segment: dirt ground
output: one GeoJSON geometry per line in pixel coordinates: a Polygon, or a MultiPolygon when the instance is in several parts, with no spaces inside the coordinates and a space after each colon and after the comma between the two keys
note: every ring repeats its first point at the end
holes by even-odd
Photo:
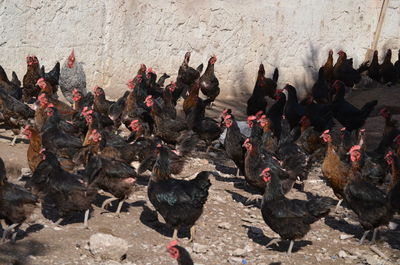
{"type": "MultiPolygon", "coordinates": [[[[368,243],[360,246],[358,242],[363,232],[354,214],[344,207],[313,224],[310,232],[301,240],[295,242],[292,256],[287,256],[286,252],[289,242],[284,241],[277,246],[265,247],[270,240],[278,236],[264,223],[259,208],[254,204],[247,204],[246,199],[251,195],[245,187],[243,178],[235,176],[234,164],[226,158],[223,150],[213,150],[211,154],[206,155],[204,145],[200,143],[195,153],[190,158],[181,177],[193,175],[202,170],[210,170],[219,172],[220,177],[211,177],[212,184],[209,197],[202,216],[198,223],[196,237],[194,243],[188,243],[188,231],[180,231],[179,242],[190,252],[195,264],[380,264],[400,264],[400,226],[394,230],[384,227],[380,228],[378,243],[372,248],[368,243]]],[[[99,194],[93,208],[89,222],[89,229],[83,229],[83,214],[79,215],[60,227],[44,217],[41,209],[37,209],[30,223],[22,225],[16,244],[7,243],[0,245],[0,264],[8,264],[13,261],[19,261],[19,264],[35,264],[39,265],[64,264],[177,264],[169,256],[165,249],[166,244],[170,241],[173,231],[155,219],[151,204],[147,203],[147,184],[149,171],[138,179],[138,189],[125,204],[119,218],[115,216],[116,203],[109,208],[110,212],[103,212],[99,207],[108,196],[99,194]],[[88,243],[90,236],[99,232],[108,233],[128,241],[130,245],[125,260],[120,262],[110,262],[102,261],[90,253],[88,243]]],[[[20,168],[28,168],[26,158],[27,140],[19,140],[15,146],[9,147],[10,133],[0,129],[0,156],[4,159],[9,171],[9,177],[12,182],[23,184],[20,180],[20,168]]],[[[398,114],[397,108],[400,104],[398,93],[400,87],[380,87],[375,89],[366,91],[358,90],[351,93],[348,98],[359,107],[367,100],[379,99],[378,109],[382,106],[389,106],[398,114]]],[[[294,188],[287,197],[305,199],[312,194],[335,197],[332,191],[321,178],[320,165],[315,165],[305,185],[304,193],[294,188]]],[[[368,145],[372,148],[376,146],[383,129],[383,121],[375,112],[365,125],[368,133],[368,145]]],[[[237,116],[242,117],[245,109],[245,102],[232,101],[226,102],[217,102],[214,110],[207,113],[213,116],[219,114],[222,108],[227,106],[232,108],[237,116]]],[[[400,224],[400,216],[395,216],[393,222],[400,224]]],[[[400,115],[394,116],[399,121],[400,115]]]]}

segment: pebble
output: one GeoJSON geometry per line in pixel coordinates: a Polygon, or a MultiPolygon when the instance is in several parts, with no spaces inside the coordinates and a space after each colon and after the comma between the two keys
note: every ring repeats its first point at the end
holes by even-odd
{"type": "Polygon", "coordinates": [[[342,250],[341,249],[338,253],[338,256],[341,258],[346,258],[348,256],[346,252],[342,250]]]}
{"type": "Polygon", "coordinates": [[[232,252],[232,256],[237,257],[245,257],[247,252],[245,249],[237,248],[239,249],[237,249],[232,252]]]}
{"type": "Polygon", "coordinates": [[[228,263],[231,264],[243,264],[243,259],[238,257],[231,257],[229,258],[228,259],[228,263]]]}
{"type": "Polygon", "coordinates": [[[257,222],[257,220],[250,218],[241,218],[241,220],[249,223],[253,223],[257,222]]]}
{"type": "Polygon", "coordinates": [[[199,244],[198,243],[194,243],[193,246],[193,252],[198,253],[206,253],[208,250],[208,246],[199,244]]]}
{"type": "Polygon", "coordinates": [[[231,224],[227,222],[223,222],[219,224],[218,223],[218,228],[229,230],[231,229],[231,224]]]}

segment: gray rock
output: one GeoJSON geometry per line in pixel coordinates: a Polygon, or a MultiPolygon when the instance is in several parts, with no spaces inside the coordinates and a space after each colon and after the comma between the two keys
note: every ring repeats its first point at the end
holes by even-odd
{"type": "Polygon", "coordinates": [[[208,250],[208,246],[199,244],[198,243],[194,243],[193,246],[193,252],[198,253],[206,253],[208,250]]]}
{"type": "Polygon", "coordinates": [[[119,261],[123,259],[126,255],[129,246],[127,241],[121,238],[116,237],[109,234],[100,233],[96,233],[90,237],[89,243],[91,252],[96,258],[99,257],[104,260],[114,260],[119,261]]]}
{"type": "Polygon", "coordinates": [[[231,257],[229,258],[228,259],[228,263],[231,264],[242,264],[242,258],[236,257],[231,257]]]}

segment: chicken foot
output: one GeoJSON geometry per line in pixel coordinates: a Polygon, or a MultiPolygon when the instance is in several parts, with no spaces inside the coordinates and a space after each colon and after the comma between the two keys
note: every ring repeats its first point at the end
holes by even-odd
{"type": "Polygon", "coordinates": [[[255,202],[256,205],[260,205],[261,201],[263,196],[259,194],[254,194],[250,196],[249,196],[245,202],[247,204],[251,202],[255,202]]]}
{"type": "Polygon", "coordinates": [[[339,207],[343,201],[343,199],[340,199],[337,204],[335,208],[335,212],[337,213],[337,212],[339,208],[339,207]]]}
{"type": "Polygon", "coordinates": [[[16,141],[18,137],[18,135],[15,135],[13,138],[13,139],[10,144],[10,146],[15,146],[16,141]]]}
{"type": "Polygon", "coordinates": [[[279,248],[279,243],[280,239],[278,238],[273,238],[275,239],[271,239],[267,244],[266,247],[268,247],[272,245],[277,245],[279,248]]]}
{"type": "Polygon", "coordinates": [[[15,228],[19,225],[18,223],[7,226],[4,220],[1,220],[1,224],[3,228],[3,233],[2,237],[1,242],[5,242],[6,238],[10,232],[11,234],[12,232],[11,242],[13,242],[14,243],[16,238],[17,232],[16,230],[14,233],[12,233],[15,228]]]}
{"type": "Polygon", "coordinates": [[[119,199],[116,199],[118,198],[113,197],[106,199],[102,204],[101,208],[104,210],[106,209],[104,208],[112,202],[119,199]]]}
{"type": "Polygon", "coordinates": [[[120,213],[120,212],[122,208],[123,204],[125,201],[126,200],[122,200],[119,202],[116,212],[118,218],[120,213]]]}

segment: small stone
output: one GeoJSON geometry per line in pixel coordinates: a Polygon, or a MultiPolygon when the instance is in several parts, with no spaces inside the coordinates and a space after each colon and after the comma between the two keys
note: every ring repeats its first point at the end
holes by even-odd
{"type": "Polygon", "coordinates": [[[338,256],[341,258],[346,258],[348,256],[346,252],[342,250],[341,249],[338,253],[338,256]]]}
{"type": "Polygon", "coordinates": [[[254,223],[258,221],[250,218],[241,218],[241,220],[249,223],[254,223]]]}
{"type": "Polygon", "coordinates": [[[237,249],[232,252],[232,256],[239,257],[245,257],[247,252],[245,249],[241,249],[239,248],[237,249]]]}
{"type": "Polygon", "coordinates": [[[341,240],[345,240],[351,238],[355,237],[353,236],[355,235],[351,235],[341,234],[340,237],[341,240]]]}
{"type": "Polygon", "coordinates": [[[109,234],[100,233],[96,233],[90,237],[89,243],[91,252],[96,258],[99,257],[104,260],[114,260],[119,261],[125,258],[127,251],[129,246],[127,241],[121,238],[116,237],[109,234]]]}
{"type": "Polygon", "coordinates": [[[54,230],[59,231],[64,229],[58,226],[56,226],[55,225],[54,230]]]}
{"type": "Polygon", "coordinates": [[[229,230],[230,230],[231,226],[232,225],[226,222],[221,222],[223,223],[218,224],[218,228],[229,230]]]}
{"type": "Polygon", "coordinates": [[[199,244],[198,243],[194,243],[193,246],[193,252],[198,253],[206,253],[208,250],[208,246],[199,244]]]}
{"type": "Polygon", "coordinates": [[[243,259],[238,257],[231,257],[229,258],[228,259],[228,263],[231,264],[236,264],[234,265],[239,264],[244,264],[242,263],[243,259]]]}

